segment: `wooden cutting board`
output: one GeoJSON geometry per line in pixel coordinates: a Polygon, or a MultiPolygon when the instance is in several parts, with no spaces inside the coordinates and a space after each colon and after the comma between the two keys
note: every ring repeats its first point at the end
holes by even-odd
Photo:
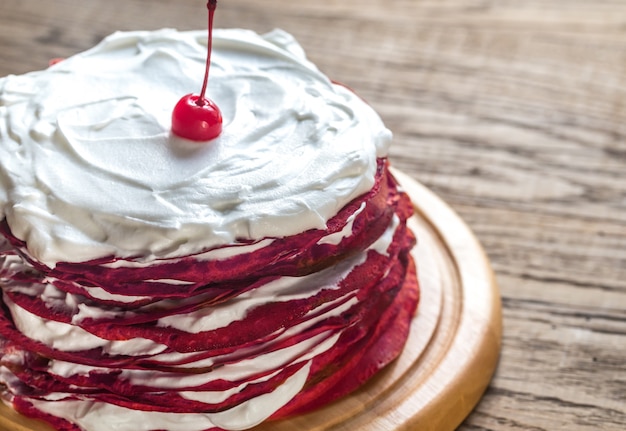
{"type": "MultiPolygon", "coordinates": [[[[478,241],[460,217],[444,202],[426,188],[401,172],[393,172],[413,200],[416,213],[409,223],[419,239],[414,251],[422,290],[421,300],[406,347],[398,359],[355,393],[312,413],[287,420],[267,423],[257,427],[253,431],[392,431],[408,430],[431,431],[453,431],[476,405],[489,382],[498,362],[502,330],[499,292],[488,259],[478,241]]],[[[20,416],[4,405],[0,405],[0,429],[6,431],[51,431],[50,426],[20,416]]]]}

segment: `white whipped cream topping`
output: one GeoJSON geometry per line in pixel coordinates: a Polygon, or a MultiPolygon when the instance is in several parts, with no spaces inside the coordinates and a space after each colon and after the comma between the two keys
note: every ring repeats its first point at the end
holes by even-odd
{"type": "Polygon", "coordinates": [[[5,216],[14,235],[27,243],[29,255],[51,267],[61,261],[76,262],[113,255],[118,256],[176,257],[199,252],[208,247],[236,243],[238,239],[256,240],[293,235],[311,228],[324,228],[327,220],[352,199],[368,191],[373,184],[377,157],[385,156],[391,136],[375,112],[355,94],[340,85],[333,84],[306,59],[301,48],[290,35],[278,30],[263,36],[244,30],[217,30],[214,35],[213,59],[208,94],[221,108],[224,118],[223,135],[206,144],[191,143],[170,135],[171,111],[182,95],[200,91],[206,52],[206,32],[163,31],[115,33],[93,48],[42,71],[0,79],[0,220],[5,216]]]}

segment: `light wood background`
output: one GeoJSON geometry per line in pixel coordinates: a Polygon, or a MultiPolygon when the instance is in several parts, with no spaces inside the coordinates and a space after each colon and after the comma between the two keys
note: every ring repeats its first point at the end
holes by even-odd
{"type": "MultiPolygon", "coordinates": [[[[356,90],[377,109],[396,136],[391,155],[394,165],[431,189],[452,206],[474,230],[491,259],[502,294],[504,322],[502,357],[490,388],[460,431],[626,430],[626,2],[617,0],[326,0],[222,0],[218,5],[216,27],[246,27],[263,32],[278,26],[294,34],[323,71],[356,90]]],[[[92,46],[106,35],[117,30],[163,28],[200,29],[205,27],[204,0],[2,0],[0,7],[0,76],[44,68],[49,58],[67,56],[92,46]]]]}

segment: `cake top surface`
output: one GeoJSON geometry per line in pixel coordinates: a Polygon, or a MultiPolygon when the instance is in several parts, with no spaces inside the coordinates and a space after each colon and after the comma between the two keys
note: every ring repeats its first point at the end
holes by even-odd
{"type": "Polygon", "coordinates": [[[51,267],[60,262],[79,262],[108,256],[157,258],[189,255],[208,248],[269,237],[283,237],[324,226],[340,208],[372,187],[376,170],[376,157],[385,157],[391,136],[376,113],[353,92],[333,83],[306,59],[302,49],[288,33],[278,30],[262,36],[244,29],[215,30],[208,96],[220,106],[224,119],[224,131],[217,139],[199,145],[171,135],[171,110],[182,95],[198,91],[204,72],[207,39],[205,31],[180,32],[168,28],[156,32],[116,32],[91,49],[41,71],[0,78],[0,220],[5,219],[14,236],[26,242],[29,256],[51,267]]]}

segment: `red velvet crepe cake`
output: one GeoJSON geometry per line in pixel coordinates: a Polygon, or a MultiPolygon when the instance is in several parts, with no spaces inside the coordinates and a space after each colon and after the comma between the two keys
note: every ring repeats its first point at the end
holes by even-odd
{"type": "Polygon", "coordinates": [[[413,207],[390,173],[386,154],[392,136],[371,108],[346,88],[331,82],[312,65],[291,36],[279,30],[262,36],[243,30],[219,30],[214,35],[210,93],[223,112],[223,134],[203,146],[171,134],[171,109],[181,95],[194,91],[203,74],[207,43],[206,32],[163,31],[116,33],[92,49],[38,72],[0,79],[0,281],[2,296],[0,319],[0,378],[3,400],[24,415],[40,418],[62,431],[189,431],[249,429],[260,423],[306,412],[352,392],[400,354],[420,295],[410,253],[416,240],[406,226],[413,207]]]}

